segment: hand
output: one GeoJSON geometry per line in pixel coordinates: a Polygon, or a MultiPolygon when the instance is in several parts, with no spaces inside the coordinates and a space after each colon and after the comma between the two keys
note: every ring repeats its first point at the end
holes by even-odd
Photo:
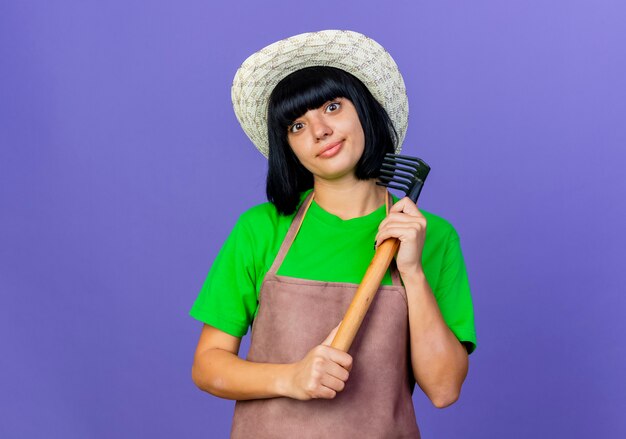
{"type": "Polygon", "coordinates": [[[337,325],[323,342],[309,351],[301,361],[292,364],[288,396],[295,399],[306,400],[321,398],[328,399],[333,399],[337,393],[343,390],[352,366],[352,357],[346,353],[331,347],[330,346],[340,325],[337,325]]]}
{"type": "Polygon", "coordinates": [[[404,197],[391,207],[389,215],[381,222],[376,238],[376,246],[380,245],[384,240],[392,237],[400,239],[400,246],[396,258],[396,264],[401,275],[411,273],[422,272],[422,252],[426,233],[427,221],[416,205],[410,198],[404,197]]]}

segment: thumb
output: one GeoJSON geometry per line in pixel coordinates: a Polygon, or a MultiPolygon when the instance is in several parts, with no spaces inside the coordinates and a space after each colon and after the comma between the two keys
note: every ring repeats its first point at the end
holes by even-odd
{"type": "Polygon", "coordinates": [[[321,344],[326,346],[330,346],[337,333],[338,330],[341,324],[341,321],[330,333],[326,338],[321,344]]]}

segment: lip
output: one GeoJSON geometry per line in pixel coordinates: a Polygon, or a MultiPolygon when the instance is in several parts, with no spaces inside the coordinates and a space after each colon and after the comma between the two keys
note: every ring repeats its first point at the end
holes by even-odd
{"type": "Polygon", "coordinates": [[[339,141],[328,145],[322,149],[324,150],[318,154],[318,157],[327,158],[333,157],[335,155],[340,151],[343,143],[343,141],[339,141]]]}

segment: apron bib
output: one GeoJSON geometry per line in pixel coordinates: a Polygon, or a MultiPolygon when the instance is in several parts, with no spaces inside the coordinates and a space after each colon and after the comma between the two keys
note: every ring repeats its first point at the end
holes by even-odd
{"type": "MultiPolygon", "coordinates": [[[[232,439],[267,438],[420,438],[411,397],[415,385],[410,364],[408,316],[406,293],[393,260],[391,270],[393,285],[379,287],[377,294],[349,351],[353,358],[353,366],[343,391],[337,393],[335,399],[318,399],[302,401],[284,397],[241,401],[236,402],[231,434],[232,439]]],[[[265,276],[259,295],[259,310],[253,323],[248,361],[267,363],[293,363],[299,361],[314,347],[321,343],[342,319],[357,289],[359,284],[316,281],[283,276],[276,274],[297,234],[313,197],[313,191],[301,205],[270,269],[265,276]]],[[[387,211],[392,200],[388,192],[387,211]]]]}

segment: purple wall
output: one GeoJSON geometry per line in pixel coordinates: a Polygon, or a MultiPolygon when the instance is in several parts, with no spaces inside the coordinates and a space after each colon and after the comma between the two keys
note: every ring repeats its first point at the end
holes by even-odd
{"type": "Polygon", "coordinates": [[[187,313],[219,248],[241,211],[264,200],[265,159],[253,148],[238,125],[230,103],[230,83],[239,64],[256,49],[293,34],[328,28],[352,29],[368,34],[386,47],[404,72],[410,101],[410,123],[404,151],[424,158],[433,168],[419,206],[449,219],[459,231],[473,289],[478,343],[460,401],[446,410],[435,410],[418,388],[414,400],[423,438],[626,438],[625,309],[626,184],[623,175],[626,153],[626,7],[622,1],[578,1],[372,2],[226,2],[218,8],[209,1],[88,1],[25,1],[3,2],[0,13],[0,438],[167,438],[226,437],[234,404],[198,391],[189,374],[200,327],[187,313]]]}

